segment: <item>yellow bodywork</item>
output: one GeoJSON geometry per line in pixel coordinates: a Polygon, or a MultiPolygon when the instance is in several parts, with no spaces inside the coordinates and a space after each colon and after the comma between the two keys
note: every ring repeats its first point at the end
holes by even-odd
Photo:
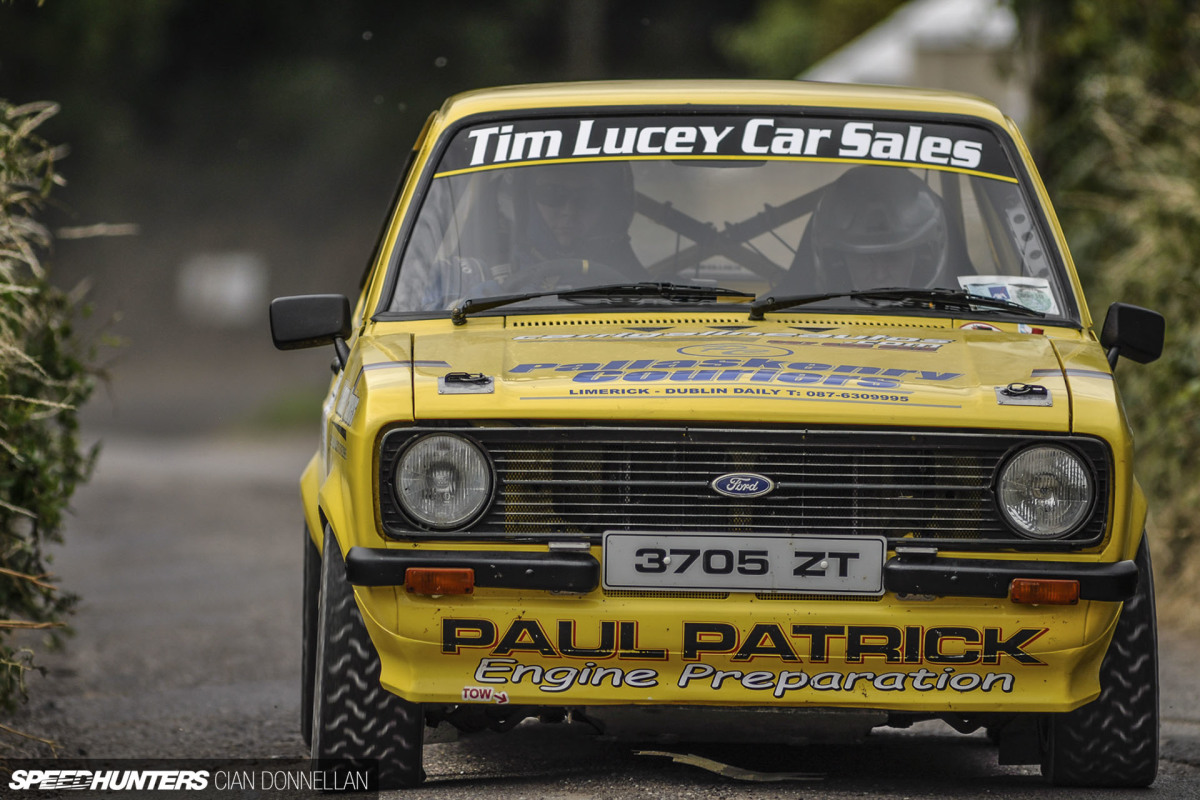
{"type": "MultiPolygon", "coordinates": [[[[1076,297],[1082,297],[1060,230],[1017,131],[994,107],[980,100],[945,93],[794,83],[702,82],[577,84],[472,92],[453,99],[432,117],[416,146],[415,161],[371,278],[359,301],[350,361],[333,381],[325,409],[322,445],[301,478],[306,523],[319,548],[327,525],[344,554],[352,547],[452,550],[473,547],[462,540],[395,541],[384,537],[377,510],[377,445],[385,430],[424,421],[545,420],[785,424],[1071,433],[1099,437],[1111,446],[1113,465],[1108,532],[1097,547],[1060,554],[941,552],[944,557],[1104,562],[1133,558],[1144,526],[1145,502],[1132,476],[1132,445],[1115,384],[1082,300],[1083,329],[1049,328],[1032,334],[1002,321],[989,330],[964,330],[964,319],[833,314],[796,308],[749,322],[744,311],[644,311],[474,317],[461,327],[446,319],[373,321],[383,295],[388,259],[437,139],[450,125],[469,116],[520,109],[679,105],[681,96],[698,105],[882,109],[965,116],[988,121],[1012,134],[1066,262],[1076,297]],[[735,363],[709,379],[671,379],[680,347],[721,344],[735,363]],[[1036,376],[1055,398],[1050,407],[997,406],[995,389],[1036,376]],[[452,370],[496,376],[492,394],[438,395],[437,379],[452,370]],[[755,356],[737,356],[740,345],[752,345],[755,356]],[[722,324],[738,330],[713,334],[722,324]]],[[[421,597],[398,587],[356,588],[356,597],[383,664],[382,684],[408,700],[425,703],[779,705],[969,712],[1066,711],[1098,695],[1098,672],[1121,604],[1086,600],[1070,606],[1028,606],[1001,600],[962,598],[779,599],[747,593],[683,597],[596,590],[581,595],[480,588],[468,596],[421,597]]],[[[488,543],[485,548],[546,552],[545,544],[488,543]]]]}

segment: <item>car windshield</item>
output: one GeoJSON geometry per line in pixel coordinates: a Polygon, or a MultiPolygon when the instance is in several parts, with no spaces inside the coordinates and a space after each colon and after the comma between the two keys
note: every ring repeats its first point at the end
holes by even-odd
{"type": "MultiPolygon", "coordinates": [[[[806,297],[797,310],[902,306],[902,298],[865,298],[858,294],[884,288],[917,290],[919,300],[935,288],[1007,301],[981,309],[982,313],[1020,315],[1020,305],[1047,317],[1075,318],[1077,312],[1043,225],[1018,183],[1021,177],[995,133],[982,126],[878,119],[772,115],[678,116],[495,120],[459,129],[444,147],[415,221],[408,228],[388,311],[403,313],[449,312],[468,301],[535,293],[548,294],[504,304],[504,312],[601,304],[604,298],[560,296],[556,292],[591,287],[654,282],[727,289],[767,298],[806,297]]],[[[636,292],[614,292],[613,306],[747,303],[747,296],[636,292]]]]}

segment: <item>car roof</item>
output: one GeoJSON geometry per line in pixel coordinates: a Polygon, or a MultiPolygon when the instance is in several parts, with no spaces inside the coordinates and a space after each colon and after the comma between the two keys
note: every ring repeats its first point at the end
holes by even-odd
{"type": "Polygon", "coordinates": [[[978,117],[1006,128],[1005,116],[994,104],[974,96],[946,91],[905,87],[777,80],[649,80],[530,84],[482,89],[462,93],[447,99],[440,112],[442,126],[472,115],[508,111],[568,108],[641,106],[659,107],[702,106],[730,106],[730,110],[795,106],[808,108],[888,110],[978,117]]]}

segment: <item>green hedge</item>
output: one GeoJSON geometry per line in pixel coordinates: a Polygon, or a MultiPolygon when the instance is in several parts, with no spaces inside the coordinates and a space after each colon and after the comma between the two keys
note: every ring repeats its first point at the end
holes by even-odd
{"type": "Polygon", "coordinates": [[[34,133],[58,108],[49,102],[15,106],[0,99],[0,709],[11,710],[25,697],[25,674],[34,666],[35,647],[57,645],[66,632],[65,621],[77,598],[58,589],[49,570],[48,544],[61,542],[64,512],[77,485],[88,477],[96,454],[81,451],[77,410],[93,390],[88,364],[91,357],[72,327],[83,311],[78,299],[50,285],[42,258],[52,242],[48,229],[37,220],[55,186],[62,182],[54,167],[61,153],[34,133]]]}
{"type": "Polygon", "coordinates": [[[1053,3],[1014,0],[1033,63],[1036,119],[1032,139],[1036,157],[1057,209],[1099,326],[1109,301],[1120,300],[1150,307],[1164,314],[1167,327],[1163,360],[1144,366],[1122,361],[1117,374],[1137,443],[1137,473],[1151,499],[1156,568],[1169,597],[1198,621],[1193,588],[1200,574],[1200,402],[1200,136],[1200,0],[1065,0],[1053,3]]]}

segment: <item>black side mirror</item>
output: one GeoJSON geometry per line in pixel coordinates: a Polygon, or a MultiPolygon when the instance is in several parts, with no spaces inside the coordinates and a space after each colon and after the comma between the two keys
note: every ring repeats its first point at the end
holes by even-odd
{"type": "Polygon", "coordinates": [[[1138,306],[1117,302],[1111,305],[1107,313],[1100,337],[1100,343],[1106,350],[1110,366],[1115,368],[1118,357],[1124,356],[1140,363],[1149,363],[1161,357],[1165,336],[1165,320],[1161,314],[1138,306]]]}
{"type": "Polygon", "coordinates": [[[274,299],[270,305],[270,323],[273,342],[276,348],[283,350],[306,348],[333,343],[337,354],[338,368],[344,366],[349,352],[344,340],[351,334],[351,310],[348,298],[339,294],[325,294],[282,297],[274,299]]]}

